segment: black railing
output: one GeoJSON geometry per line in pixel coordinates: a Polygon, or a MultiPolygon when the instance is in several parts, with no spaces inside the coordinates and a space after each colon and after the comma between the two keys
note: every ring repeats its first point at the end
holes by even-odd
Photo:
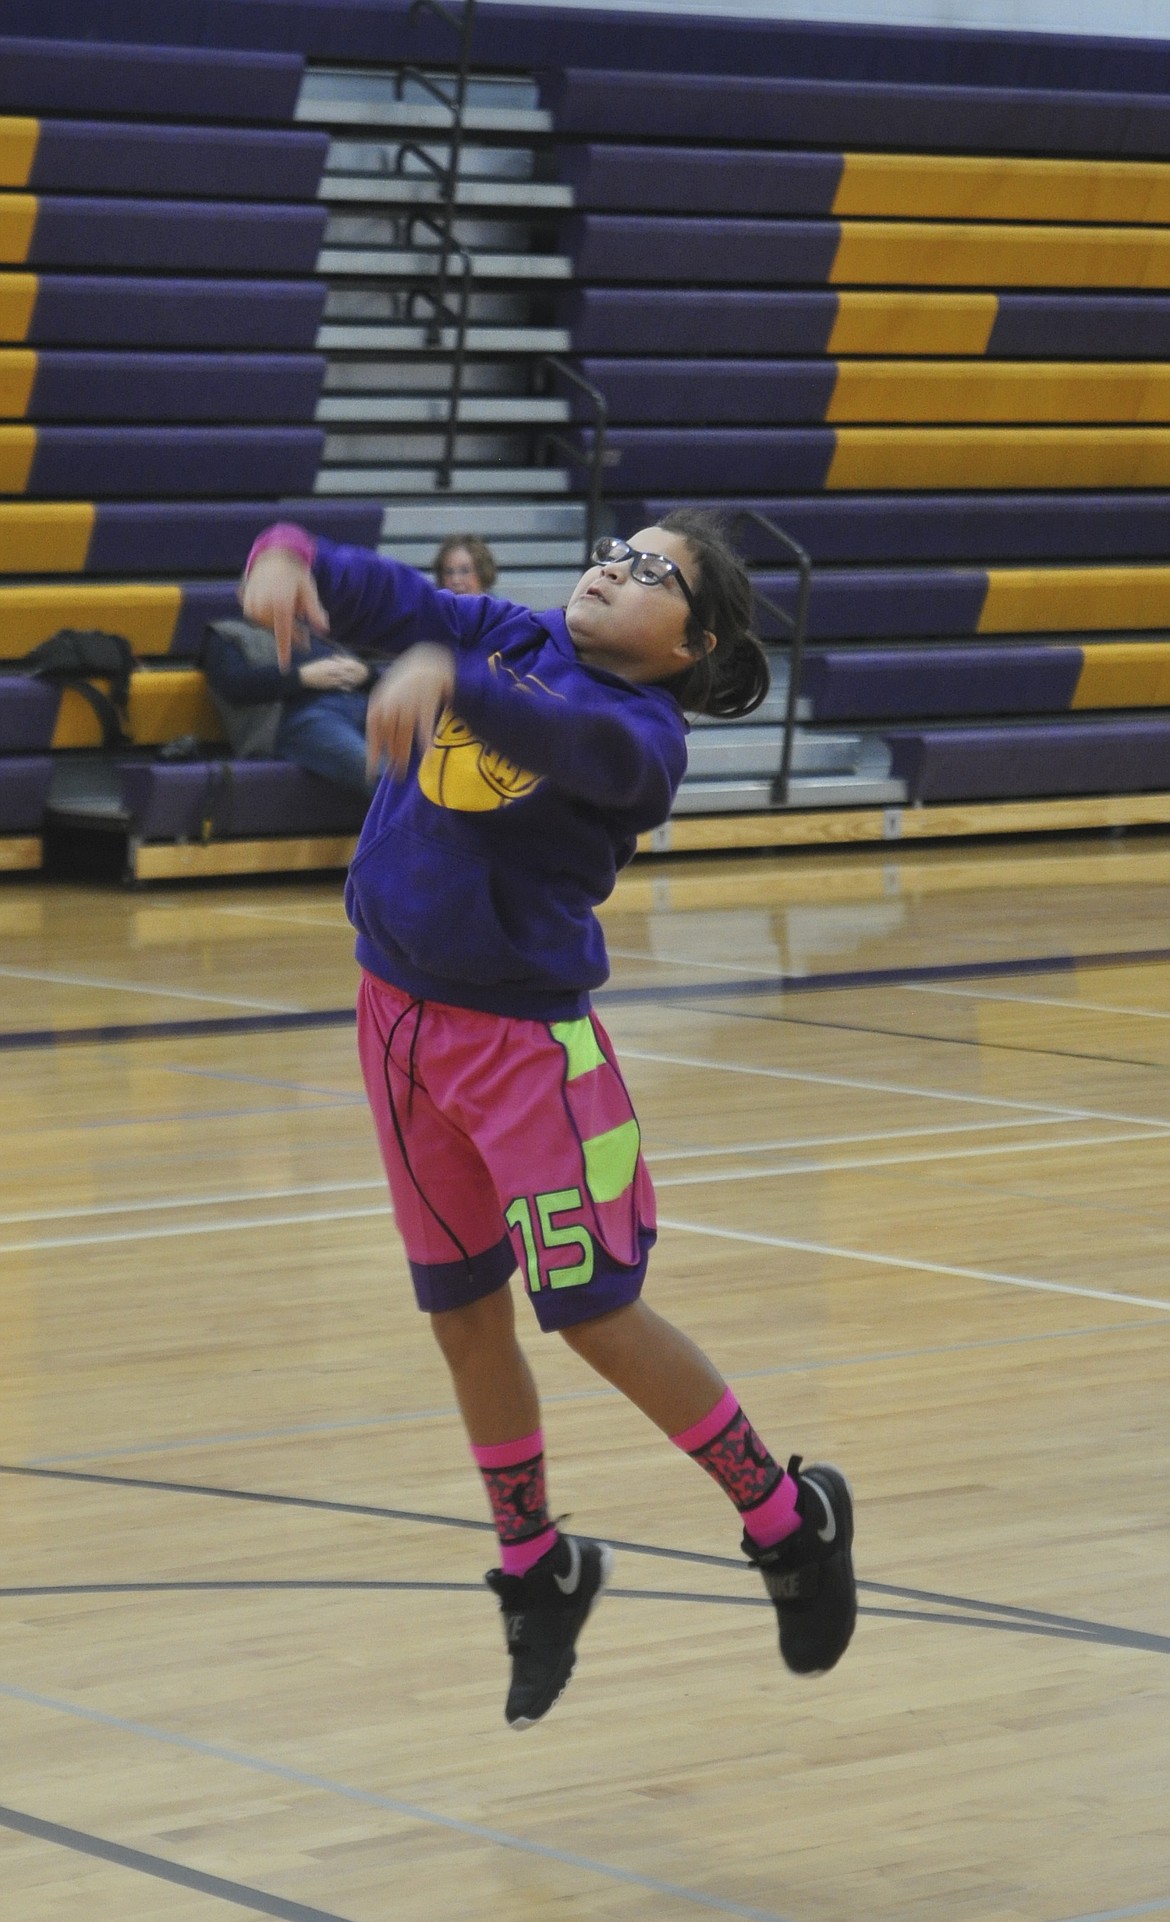
{"type": "Polygon", "coordinates": [[[454,339],[444,449],[436,474],[436,485],[443,490],[451,485],[465,365],[472,263],[469,252],[453,237],[464,137],[466,97],[476,0],[465,0],[459,15],[441,0],[413,0],[408,17],[413,22],[423,11],[432,11],[459,35],[458,61],[451,88],[409,63],[398,71],[396,91],[400,100],[407,79],[414,80],[450,112],[446,157],[441,163],[418,142],[405,143],[399,150],[396,166],[401,173],[406,156],[414,157],[439,183],[439,195],[435,215],[415,215],[409,225],[408,246],[416,223],[429,227],[438,239],[437,265],[431,286],[414,290],[408,303],[412,309],[415,298],[426,298],[431,306],[425,337],[427,347],[440,347],[445,326],[453,329],[454,339]],[[454,312],[447,304],[452,261],[457,255],[461,262],[460,295],[454,312]]]}
{"type": "Polygon", "coordinates": [[[607,451],[608,406],[604,395],[567,362],[555,355],[545,354],[536,362],[537,372],[556,375],[585,396],[593,410],[592,439],[587,449],[567,436],[547,430],[542,437],[545,447],[555,447],[572,463],[587,466],[589,478],[583,564],[588,566],[593,545],[598,536],[602,505],[604,469],[613,462],[607,451]]]}
{"type": "Polygon", "coordinates": [[[799,572],[795,611],[791,613],[757,588],[754,592],[757,603],[768,610],[789,633],[789,676],[780,765],[772,787],[772,806],[781,807],[787,805],[807,621],[808,603],[811,584],[811,559],[803,548],[773,522],[754,509],[744,509],[732,521],[733,529],[752,523],[770,535],[785,551],[799,572]]]}
{"type": "MultiPolygon", "coordinates": [[[[427,347],[438,347],[442,341],[442,330],[444,323],[453,330],[451,373],[448,391],[443,450],[436,471],[436,487],[445,490],[450,487],[455,456],[465,365],[472,272],[472,256],[461,244],[448,238],[444,242],[443,284],[445,290],[449,279],[449,260],[457,255],[461,264],[458,305],[453,313],[447,304],[445,292],[441,308],[435,289],[428,287],[413,289],[408,299],[408,311],[413,312],[413,301],[424,297],[431,305],[431,317],[426,334],[427,347]]],[[[439,221],[426,214],[416,214],[410,219],[407,245],[413,245],[414,226],[421,224],[439,233],[439,221]]]]}

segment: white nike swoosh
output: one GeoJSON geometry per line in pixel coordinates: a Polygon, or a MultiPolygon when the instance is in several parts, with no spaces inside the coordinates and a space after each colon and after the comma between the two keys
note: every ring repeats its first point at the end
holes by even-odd
{"type": "Polygon", "coordinates": [[[814,1481],[810,1481],[825,1509],[827,1526],[817,1529],[818,1536],[824,1543],[829,1544],[834,1540],[837,1532],[837,1525],[834,1511],[828,1498],[819,1484],[814,1481]]]}
{"type": "Polygon", "coordinates": [[[555,1575],[554,1579],[562,1593],[567,1596],[575,1593],[579,1584],[581,1569],[581,1554],[577,1538],[567,1537],[570,1554],[570,1567],[567,1576],[555,1575]]]}

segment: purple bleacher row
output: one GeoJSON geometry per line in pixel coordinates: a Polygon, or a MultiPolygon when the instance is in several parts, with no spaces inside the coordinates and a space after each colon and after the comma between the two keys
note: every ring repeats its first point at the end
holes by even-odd
{"type": "Polygon", "coordinates": [[[73,352],[47,350],[38,354],[36,370],[24,417],[32,422],[241,422],[256,421],[311,422],[325,377],[326,359],[315,355],[73,352]]]}
{"type": "Polygon", "coordinates": [[[46,120],[41,124],[27,187],[32,192],[140,195],[244,200],[311,201],[317,193],[329,148],[329,136],[324,131],[209,127],[46,120]]]}
{"type": "Polygon", "coordinates": [[[1170,786],[1170,716],[1099,721],[1095,719],[1000,723],[994,726],[962,726],[884,731],[893,754],[892,774],[906,782],[911,800],[918,802],[976,801],[1119,792],[1166,791],[1170,786]]]}
{"type": "Polygon", "coordinates": [[[947,152],[1092,154],[1163,157],[1170,146],[1170,97],[1142,91],[1125,94],[1022,87],[987,88],[830,79],[800,79],[670,72],[659,75],[653,88],[637,72],[590,69],[564,69],[543,77],[540,100],[551,113],[558,133],[614,138],[759,141],[774,147],[787,143],[834,149],[840,146],[914,151],[921,147],[947,152]]]}
{"type": "MultiPolygon", "coordinates": [[[[658,77],[666,41],[672,68],[697,72],[850,77],[857,80],[1146,92],[1170,88],[1170,51],[1164,41],[1053,33],[828,24],[675,13],[666,21],[660,10],[614,14],[599,7],[561,8],[504,2],[479,9],[471,47],[473,64],[512,70],[596,63],[599,49],[616,35],[624,69],[658,77]]],[[[133,39],[207,48],[295,50],[315,59],[376,62],[451,60],[450,27],[403,0],[208,0],[5,0],[4,20],[7,31],[104,42],[133,39]]],[[[253,55],[237,51],[233,57],[244,67],[253,55]]]]}
{"type": "MultiPolygon", "coordinates": [[[[157,9],[150,7],[140,11],[141,40],[136,44],[103,45],[93,34],[95,8],[90,4],[77,10],[84,37],[72,43],[53,38],[0,38],[0,111],[23,114],[57,113],[156,115],[159,119],[261,122],[287,122],[293,118],[305,63],[299,54],[246,53],[206,48],[182,48],[158,44],[157,9]]],[[[126,44],[134,35],[128,9],[117,8],[116,38],[126,44]]],[[[18,10],[6,5],[4,24],[16,26],[18,10]]],[[[38,25],[47,24],[44,7],[30,10],[38,25]]]]}
{"type": "Polygon", "coordinates": [[[800,691],[816,723],[1063,714],[1071,705],[1085,658],[1079,645],[986,643],[981,646],[950,645],[876,649],[859,646],[838,650],[814,650],[806,656],[800,691]]]}
{"type": "Polygon", "coordinates": [[[603,143],[583,142],[557,149],[558,177],[574,189],[574,203],[580,210],[733,214],[738,215],[830,215],[845,163],[844,154],[699,148],[676,145],[640,146],[621,142],[603,143]]]}
{"type": "Polygon", "coordinates": [[[294,206],[249,202],[41,197],[24,264],[28,267],[101,267],[127,271],[144,270],[272,272],[284,274],[313,273],[324,232],[328,210],[322,206],[294,206]]]}
{"type": "MultiPolygon", "coordinates": [[[[1170,492],[1034,493],[783,497],[765,496],[725,502],[737,546],[753,566],[776,561],[779,552],[775,538],[747,517],[754,512],[782,528],[807,551],[814,564],[937,562],[1165,560],[1170,543],[1170,492]]],[[[618,528],[624,532],[659,523],[674,507],[699,501],[698,493],[688,503],[677,496],[652,496],[628,500],[609,496],[618,528]]]]}
{"type": "Polygon", "coordinates": [[[24,340],[34,346],[79,344],[111,347],[312,349],[323,312],[328,288],[323,280],[200,279],[42,274],[39,278],[32,314],[24,340]]]}
{"type": "Polygon", "coordinates": [[[53,762],[48,755],[16,758],[0,763],[0,835],[35,834],[40,832],[51,781],[53,762]]]}
{"type": "MultiPolygon", "coordinates": [[[[1080,646],[1000,643],[978,647],[956,645],[878,650],[862,648],[810,651],[800,687],[816,722],[909,720],[1066,712],[1071,704],[1084,660],[1080,646]]],[[[61,701],[60,689],[21,672],[0,672],[0,755],[27,755],[49,751],[61,701]]]]}
{"type": "MultiPolygon", "coordinates": [[[[584,287],[561,297],[557,318],[571,333],[578,353],[703,353],[716,340],[722,353],[752,355],[812,354],[827,351],[841,300],[836,291],[795,289],[659,289],[640,287],[584,287]]],[[[989,358],[1164,358],[1170,355],[1170,297],[1061,292],[1057,293],[1000,293],[986,353],[989,358]]]]}
{"type": "MultiPolygon", "coordinates": [[[[25,756],[46,752],[50,748],[61,697],[61,690],[29,675],[0,672],[0,754],[25,756]]],[[[0,764],[0,787],[4,783],[8,769],[0,764]]]]}
{"type": "Polygon", "coordinates": [[[209,816],[217,838],[357,832],[365,815],[365,803],[359,795],[287,763],[272,761],[161,763],[120,762],[118,772],[122,803],[132,836],[142,840],[168,840],[198,837],[209,816]]]}
{"type": "Polygon", "coordinates": [[[261,502],[222,502],[192,501],[149,503],[117,502],[99,504],[86,561],[87,575],[161,575],[238,574],[254,539],[264,528],[279,520],[291,520],[335,541],[374,548],[382,537],[383,507],[377,500],[286,500],[261,502]]]}
{"type": "Polygon", "coordinates": [[[325,440],[322,431],[307,427],[47,427],[37,430],[35,450],[25,493],[44,499],[70,499],[274,496],[311,493],[325,440]]]}

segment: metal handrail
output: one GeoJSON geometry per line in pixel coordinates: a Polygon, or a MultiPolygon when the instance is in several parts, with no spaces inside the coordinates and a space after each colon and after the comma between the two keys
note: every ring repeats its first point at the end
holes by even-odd
{"type": "MultiPolygon", "coordinates": [[[[427,331],[427,345],[440,345],[444,320],[453,327],[455,334],[443,453],[436,470],[436,486],[443,491],[451,486],[465,367],[472,268],[472,256],[458,241],[447,241],[447,255],[459,257],[461,264],[459,301],[457,310],[453,315],[444,301],[439,306],[437,293],[430,288],[414,290],[411,299],[420,293],[432,303],[432,316],[427,331]]],[[[415,213],[411,218],[408,228],[408,245],[412,244],[413,228],[420,223],[440,233],[440,224],[428,215],[415,213]]]]}
{"type": "Polygon", "coordinates": [[[459,16],[441,0],[413,0],[407,18],[412,22],[428,8],[460,35],[460,47],[452,94],[412,64],[400,68],[396,84],[400,99],[406,78],[414,78],[452,113],[445,166],[441,167],[416,143],[409,143],[399,150],[399,167],[405,153],[412,152],[440,179],[438,216],[416,215],[410,223],[410,231],[419,220],[439,236],[438,263],[431,299],[432,311],[425,342],[432,348],[440,345],[444,321],[456,329],[444,453],[436,473],[436,485],[442,490],[450,487],[463,384],[472,267],[470,254],[453,236],[459,176],[462,159],[466,97],[476,0],[464,0],[459,16]],[[446,305],[451,264],[454,255],[459,255],[462,268],[459,307],[453,315],[446,305]]]}
{"type": "Polygon", "coordinates": [[[784,807],[788,800],[796,718],[802,669],[812,568],[811,558],[802,547],[772,521],[754,509],[743,509],[732,520],[732,530],[753,522],[775,539],[793,559],[799,574],[795,614],[791,614],[770,597],[754,588],[755,600],[774,615],[789,632],[789,678],[780,765],[772,787],[771,800],[773,806],[784,807]]]}
{"type": "Polygon", "coordinates": [[[543,437],[545,443],[559,447],[571,461],[589,467],[589,483],[583,564],[588,565],[597,534],[602,505],[602,479],[604,468],[611,463],[606,448],[608,405],[604,395],[567,362],[555,355],[545,354],[536,363],[537,371],[551,370],[585,395],[593,407],[593,441],[588,453],[567,437],[548,431],[543,437]]]}

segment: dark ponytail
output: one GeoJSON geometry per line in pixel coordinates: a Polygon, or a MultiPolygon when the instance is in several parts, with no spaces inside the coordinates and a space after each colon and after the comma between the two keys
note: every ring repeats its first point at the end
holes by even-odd
{"type": "Polygon", "coordinates": [[[697,574],[692,586],[700,613],[689,615],[685,637],[695,657],[694,665],[664,683],[687,711],[729,719],[744,717],[760,706],[769,691],[770,671],[767,655],[751,627],[752,589],[744,564],[731,544],[723,521],[715,514],[696,508],[678,508],[661,519],[657,525],[685,539],[695,559],[697,574]],[[706,633],[714,633],[717,645],[707,650],[706,633]]]}

